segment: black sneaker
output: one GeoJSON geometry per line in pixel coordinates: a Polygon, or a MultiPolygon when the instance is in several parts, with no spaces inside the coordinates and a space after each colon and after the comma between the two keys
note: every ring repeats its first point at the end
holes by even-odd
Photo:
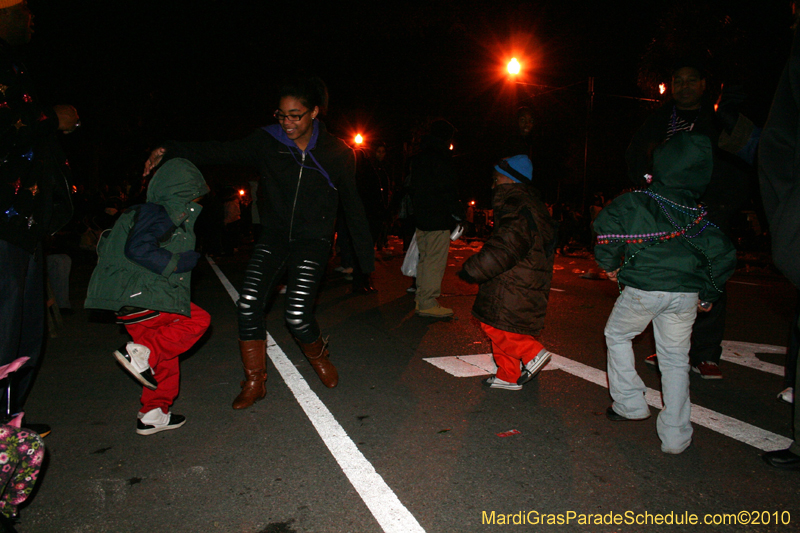
{"type": "Polygon", "coordinates": [[[142,435],[151,435],[163,431],[176,429],[185,424],[186,418],[182,415],[177,415],[170,412],[165,415],[159,407],[143,415],[137,419],[137,426],[136,433],[142,435]]]}
{"type": "Polygon", "coordinates": [[[522,385],[528,382],[535,377],[544,366],[550,361],[552,354],[544,348],[537,355],[536,357],[523,366],[520,376],[517,381],[517,385],[522,385]]]}

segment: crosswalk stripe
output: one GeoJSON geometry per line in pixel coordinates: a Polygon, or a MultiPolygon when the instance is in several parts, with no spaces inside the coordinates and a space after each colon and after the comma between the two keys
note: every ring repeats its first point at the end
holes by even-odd
{"type": "Polygon", "coordinates": [[[722,346],[723,350],[721,359],[725,361],[770,373],[780,376],[784,376],[784,367],[759,360],[754,354],[759,353],[786,354],[787,348],[778,346],[758,344],[734,341],[722,341],[722,346]]]}
{"type": "MultiPolygon", "coordinates": [[[[425,531],[361,452],[343,428],[315,393],[269,333],[267,339],[267,353],[284,380],[342,470],[385,532],[390,533],[412,533],[425,531]]],[[[238,302],[239,294],[211,258],[207,256],[207,260],[234,302],[238,302]]]]}
{"type": "MultiPolygon", "coordinates": [[[[692,403],[692,422],[764,451],[773,451],[787,448],[792,444],[792,440],[692,403]]],[[[458,377],[468,377],[492,374],[495,367],[491,354],[478,354],[469,356],[455,356],[428,358],[424,360],[458,377]]],[[[550,364],[545,368],[550,370],[559,369],[602,387],[608,388],[607,374],[603,371],[559,355],[553,354],[550,364]]],[[[647,388],[645,397],[648,404],[660,410],[663,406],[660,391],[647,388]]]]}

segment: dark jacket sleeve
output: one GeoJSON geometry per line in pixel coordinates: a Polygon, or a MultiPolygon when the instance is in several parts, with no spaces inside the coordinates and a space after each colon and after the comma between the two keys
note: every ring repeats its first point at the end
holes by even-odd
{"type": "Polygon", "coordinates": [[[737,260],[736,251],[733,245],[725,234],[715,228],[708,228],[707,244],[705,244],[705,255],[709,262],[709,275],[704,288],[699,291],[699,300],[713,302],[718,300],[725,284],[735,271],[737,260]]]}
{"type": "Polygon", "coordinates": [[[800,209],[800,145],[798,137],[798,128],[800,124],[800,34],[796,29],[790,55],[777,88],[767,122],[764,128],[759,149],[759,167],[760,185],[765,211],[769,220],[774,264],[796,287],[800,288],[800,209]]]}
{"type": "MultiPolygon", "coordinates": [[[[599,238],[600,236],[612,234],[617,234],[622,235],[627,233],[624,225],[622,221],[623,204],[628,205],[627,196],[621,196],[615,200],[601,211],[595,219],[593,227],[599,238]]],[[[606,271],[613,271],[620,268],[625,251],[626,243],[622,242],[610,242],[606,244],[597,244],[594,249],[595,260],[599,267],[606,271]]]]}
{"type": "Polygon", "coordinates": [[[169,237],[175,228],[164,207],[151,203],[146,203],[139,208],[134,225],[129,234],[125,247],[125,256],[130,260],[144,267],[153,272],[167,277],[174,272],[178,273],[187,272],[193,269],[200,255],[193,251],[178,253],[173,253],[161,247],[160,242],[169,237]]]}
{"type": "Polygon", "coordinates": [[[522,210],[527,208],[514,209],[498,214],[496,226],[491,236],[486,242],[480,251],[466,261],[463,268],[476,283],[483,283],[511,269],[525,258],[535,241],[536,235],[530,226],[531,217],[526,217],[522,210]]]}
{"type": "Polygon", "coordinates": [[[338,189],[340,202],[343,210],[346,224],[351,236],[356,255],[362,272],[366,274],[374,271],[374,245],[365,213],[363,204],[359,195],[355,178],[356,172],[356,165],[354,153],[349,149],[345,156],[342,178],[338,189]]]}
{"type": "Polygon", "coordinates": [[[266,144],[270,139],[269,134],[261,130],[256,130],[248,136],[242,139],[231,141],[184,142],[168,141],[161,145],[166,149],[164,156],[164,161],[178,157],[185,158],[198,166],[213,164],[226,165],[237,165],[260,169],[259,163],[262,159],[266,144]]]}

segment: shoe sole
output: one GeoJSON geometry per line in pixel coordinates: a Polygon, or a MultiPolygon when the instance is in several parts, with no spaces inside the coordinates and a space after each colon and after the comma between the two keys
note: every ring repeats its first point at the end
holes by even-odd
{"type": "Polygon", "coordinates": [[[487,380],[491,378],[487,378],[481,381],[483,386],[494,389],[507,390],[518,391],[522,389],[522,385],[515,385],[512,383],[504,384],[488,383],[487,380]]]}
{"type": "Polygon", "coordinates": [[[154,391],[157,387],[157,383],[155,384],[148,382],[137,370],[119,350],[115,350],[113,354],[118,363],[120,363],[126,371],[130,374],[139,382],[144,386],[154,391]]]}
{"type": "Polygon", "coordinates": [[[172,430],[182,427],[186,422],[185,418],[183,421],[177,424],[159,427],[152,427],[144,429],[136,429],[137,434],[146,436],[158,433],[163,431],[172,430]]]}
{"type": "Polygon", "coordinates": [[[454,312],[452,312],[448,314],[437,314],[425,313],[427,312],[416,310],[418,311],[415,311],[417,315],[422,317],[439,318],[449,318],[453,316],[454,316],[454,312]]]}
{"type": "Polygon", "coordinates": [[[528,382],[538,375],[541,370],[551,359],[552,355],[550,352],[546,352],[546,355],[529,371],[526,367],[523,373],[517,381],[517,385],[522,385],[528,382]]]}
{"type": "Polygon", "coordinates": [[[702,379],[713,380],[719,380],[723,379],[723,375],[708,375],[702,374],[702,372],[698,369],[694,367],[692,367],[692,372],[699,374],[702,379]]]}
{"type": "Polygon", "coordinates": [[[613,411],[613,408],[609,407],[606,412],[607,419],[613,422],[635,422],[647,420],[650,418],[650,414],[647,417],[635,419],[625,417],[613,411]]]}

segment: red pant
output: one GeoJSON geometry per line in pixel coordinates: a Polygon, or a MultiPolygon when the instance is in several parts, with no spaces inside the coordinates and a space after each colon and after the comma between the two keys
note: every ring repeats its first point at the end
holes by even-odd
{"type": "Polygon", "coordinates": [[[154,377],[158,384],[156,391],[143,387],[140,412],[145,413],[160,407],[166,414],[179,392],[180,371],[179,366],[179,356],[193,346],[198,339],[204,334],[210,323],[210,314],[191,302],[191,316],[162,312],[159,316],[143,322],[126,325],[127,330],[135,343],[143,345],[150,349],[149,365],[153,370],[154,377]]]}
{"type": "Polygon", "coordinates": [[[493,356],[498,368],[496,375],[498,379],[515,384],[521,375],[521,368],[520,361],[524,365],[531,361],[544,347],[533,336],[503,331],[481,322],[481,328],[490,339],[492,343],[493,356]]]}

